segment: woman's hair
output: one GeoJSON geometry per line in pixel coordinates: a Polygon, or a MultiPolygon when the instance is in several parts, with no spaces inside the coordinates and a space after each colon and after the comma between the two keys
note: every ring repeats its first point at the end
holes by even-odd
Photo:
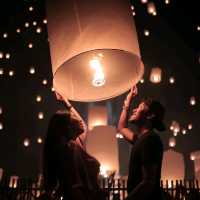
{"type": "Polygon", "coordinates": [[[54,188],[56,186],[57,182],[57,176],[56,172],[57,164],[56,159],[58,151],[59,146],[61,146],[61,141],[63,137],[63,136],[68,140],[70,139],[67,133],[69,133],[70,121],[70,113],[68,112],[61,112],[59,111],[52,116],[49,122],[49,123],[45,140],[44,144],[43,155],[43,167],[44,183],[45,189],[50,190],[54,188]]]}

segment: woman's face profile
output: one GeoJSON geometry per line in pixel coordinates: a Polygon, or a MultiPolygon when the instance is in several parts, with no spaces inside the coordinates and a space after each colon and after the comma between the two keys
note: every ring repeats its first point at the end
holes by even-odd
{"type": "Polygon", "coordinates": [[[72,113],[70,113],[70,120],[71,124],[70,128],[72,129],[72,135],[73,139],[76,139],[80,134],[84,132],[84,126],[82,122],[83,121],[81,121],[72,113]]]}

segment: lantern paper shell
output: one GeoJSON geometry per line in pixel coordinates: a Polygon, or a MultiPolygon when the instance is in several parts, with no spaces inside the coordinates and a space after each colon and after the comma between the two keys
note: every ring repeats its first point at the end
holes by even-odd
{"type": "Polygon", "coordinates": [[[106,126],[107,124],[108,119],[106,106],[91,106],[93,107],[89,107],[88,116],[88,124],[89,130],[92,130],[94,127],[99,126],[106,126]]]}
{"type": "Polygon", "coordinates": [[[97,126],[99,127],[95,127],[92,131],[88,132],[86,143],[86,148],[89,154],[93,155],[100,163],[102,168],[103,168],[109,171],[117,171],[118,173],[119,167],[119,160],[118,149],[118,145],[116,137],[116,130],[114,127],[110,126],[97,126]]]}
{"type": "Polygon", "coordinates": [[[162,170],[161,177],[165,184],[166,180],[168,180],[170,184],[173,179],[173,181],[178,180],[183,180],[185,176],[185,165],[184,158],[182,154],[170,149],[170,150],[165,151],[163,155],[162,170]]]}
{"type": "Polygon", "coordinates": [[[108,99],[119,95],[130,89],[132,85],[137,83],[141,78],[144,71],[144,67],[140,57],[139,45],[135,26],[131,12],[130,5],[128,0],[68,0],[47,0],[48,32],[52,65],[52,69],[54,77],[53,83],[55,90],[65,98],[76,101],[88,102],[108,99]],[[98,87],[93,85],[94,72],[89,63],[94,59],[98,59],[101,67],[101,75],[104,79],[102,84],[98,87]]]}
{"type": "Polygon", "coordinates": [[[162,74],[162,70],[160,68],[156,67],[151,69],[150,80],[152,83],[160,83],[161,82],[162,74]]]}
{"type": "Polygon", "coordinates": [[[19,177],[17,176],[12,176],[10,177],[9,186],[11,188],[17,188],[18,181],[19,177]]]}

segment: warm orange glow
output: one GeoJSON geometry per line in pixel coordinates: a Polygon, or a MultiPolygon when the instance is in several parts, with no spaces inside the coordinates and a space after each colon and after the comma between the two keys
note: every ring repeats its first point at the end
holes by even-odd
{"type": "Polygon", "coordinates": [[[156,15],[156,8],[154,2],[149,2],[147,5],[147,11],[149,14],[156,15]]]}
{"type": "Polygon", "coordinates": [[[172,136],[169,140],[169,146],[171,147],[175,147],[176,145],[176,139],[173,137],[172,136]]]}
{"type": "Polygon", "coordinates": [[[0,122],[0,130],[3,130],[3,123],[0,122]]]}
{"type": "Polygon", "coordinates": [[[38,119],[43,119],[44,117],[44,116],[43,112],[39,112],[38,115],[38,119]]]}
{"type": "Polygon", "coordinates": [[[190,99],[190,105],[194,106],[195,104],[196,106],[196,99],[193,95],[190,99]]]}
{"type": "Polygon", "coordinates": [[[104,85],[106,81],[105,82],[105,77],[103,72],[102,65],[99,59],[97,58],[93,58],[89,63],[91,68],[94,70],[94,73],[92,82],[93,86],[98,87],[102,86],[104,85]]]}
{"type": "Polygon", "coordinates": [[[26,140],[25,138],[23,143],[25,147],[28,147],[30,145],[30,141],[27,137],[26,140]]]}
{"type": "Polygon", "coordinates": [[[12,176],[10,177],[9,186],[11,188],[17,188],[18,181],[19,177],[17,176],[12,176]]]}
{"type": "Polygon", "coordinates": [[[157,68],[153,68],[151,69],[150,80],[152,83],[160,83],[162,78],[162,70],[160,68],[156,67],[157,68]]]}
{"type": "Polygon", "coordinates": [[[107,115],[107,110],[105,106],[92,106],[94,107],[90,107],[88,113],[88,126],[90,130],[97,126],[102,126],[107,125],[108,116],[107,115]]]}

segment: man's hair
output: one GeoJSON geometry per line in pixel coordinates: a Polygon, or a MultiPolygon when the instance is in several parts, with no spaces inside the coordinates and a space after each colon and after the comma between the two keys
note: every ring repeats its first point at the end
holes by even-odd
{"type": "Polygon", "coordinates": [[[162,131],[166,130],[166,128],[163,122],[165,114],[165,109],[163,105],[158,101],[150,98],[147,98],[141,101],[143,102],[147,105],[149,109],[147,113],[152,114],[155,116],[151,119],[153,126],[153,128],[157,129],[158,131],[162,131]]]}

